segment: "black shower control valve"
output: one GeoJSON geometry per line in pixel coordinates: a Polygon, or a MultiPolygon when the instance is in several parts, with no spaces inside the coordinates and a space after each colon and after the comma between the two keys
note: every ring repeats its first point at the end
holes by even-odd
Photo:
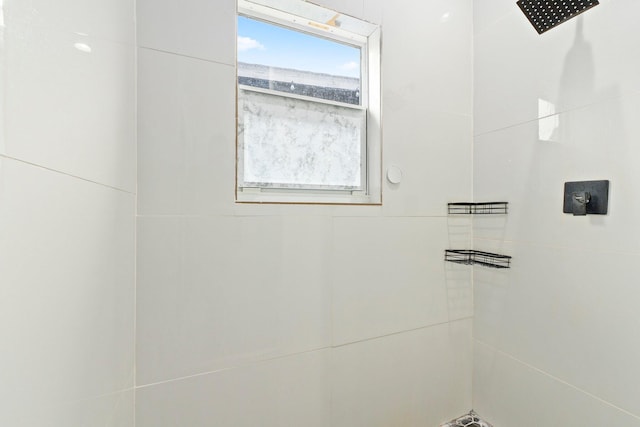
{"type": "Polygon", "coordinates": [[[595,214],[600,215],[604,215],[608,213],[608,203],[609,181],[605,180],[599,181],[566,182],[564,188],[564,199],[563,212],[578,216],[591,215],[595,214]]]}
{"type": "Polygon", "coordinates": [[[572,197],[573,215],[577,216],[587,215],[587,205],[590,201],[591,197],[589,192],[578,192],[576,193],[572,193],[572,197]]]}

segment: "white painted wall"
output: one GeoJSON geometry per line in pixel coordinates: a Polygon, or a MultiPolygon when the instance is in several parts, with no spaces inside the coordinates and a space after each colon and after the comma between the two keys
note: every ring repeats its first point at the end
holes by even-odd
{"type": "Polygon", "coordinates": [[[513,269],[506,271],[475,270],[474,373],[474,408],[497,427],[582,426],[618,425],[640,426],[640,402],[637,385],[640,381],[640,341],[635,337],[640,325],[637,309],[640,298],[636,266],[640,259],[640,228],[637,220],[639,185],[637,161],[640,157],[640,28],[636,22],[640,12],[640,3],[633,0],[605,1],[585,14],[542,35],[537,34],[512,0],[475,0],[475,99],[474,190],[476,200],[509,200],[511,210],[506,218],[485,218],[474,221],[475,247],[513,255],[513,269]],[[611,181],[609,216],[575,217],[561,213],[564,181],[607,179],[611,181]]]}
{"type": "Polygon", "coordinates": [[[0,215],[0,425],[34,427],[106,426],[131,427],[134,422],[134,302],[136,166],[135,135],[135,54],[134,1],[128,0],[52,2],[45,0],[0,0],[0,215]]]}
{"type": "Polygon", "coordinates": [[[385,184],[382,207],[234,205],[235,111],[235,0],[138,0],[138,156],[137,427],[198,426],[435,426],[471,409],[471,336],[472,296],[469,268],[442,263],[444,248],[470,245],[470,220],[446,217],[446,202],[471,198],[472,80],[472,17],[470,0],[401,1],[364,0],[325,2],[327,6],[383,25],[383,92],[384,164],[401,166],[405,180],[397,187],[385,184]]]}

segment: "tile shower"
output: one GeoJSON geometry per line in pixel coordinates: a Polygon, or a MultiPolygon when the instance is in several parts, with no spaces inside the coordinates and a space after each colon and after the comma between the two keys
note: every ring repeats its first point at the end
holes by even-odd
{"type": "Polygon", "coordinates": [[[93,0],[0,0],[0,305],[2,350],[0,357],[0,425],[37,427],[102,426],[116,427],[231,426],[411,426],[470,425],[505,427],[640,425],[640,401],[635,385],[640,379],[637,302],[640,298],[634,266],[640,261],[640,228],[636,220],[640,147],[640,33],[640,1],[609,0],[539,36],[512,0],[316,0],[323,5],[383,26],[383,169],[396,164],[404,172],[401,184],[384,183],[382,206],[242,206],[234,204],[235,116],[235,0],[93,0]],[[609,216],[577,218],[562,213],[562,183],[603,178],[611,181],[609,216]],[[511,269],[496,270],[442,262],[444,248],[468,248],[512,255],[511,269]],[[508,200],[508,216],[450,217],[447,202],[470,200],[508,200]],[[465,416],[473,407],[482,419],[465,416]]]}

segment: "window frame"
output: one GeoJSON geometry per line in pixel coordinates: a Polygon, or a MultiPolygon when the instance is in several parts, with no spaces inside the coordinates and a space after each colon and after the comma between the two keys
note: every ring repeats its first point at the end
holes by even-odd
{"type": "MultiPolygon", "coordinates": [[[[360,49],[361,73],[360,105],[351,104],[238,84],[238,62],[236,54],[236,177],[235,191],[237,203],[345,204],[370,205],[381,205],[381,186],[381,108],[380,99],[381,83],[380,74],[381,42],[380,27],[375,25],[369,34],[359,34],[343,30],[339,27],[331,26],[247,0],[237,0],[237,15],[321,37],[335,42],[351,45],[360,49]],[[361,165],[361,188],[357,190],[347,189],[317,189],[307,186],[299,187],[264,186],[252,187],[243,185],[242,134],[239,127],[242,122],[242,102],[241,91],[249,91],[298,100],[332,105],[340,107],[365,110],[364,134],[362,140],[361,165]]],[[[329,9],[303,2],[305,7],[314,7],[327,11],[329,9]]]]}

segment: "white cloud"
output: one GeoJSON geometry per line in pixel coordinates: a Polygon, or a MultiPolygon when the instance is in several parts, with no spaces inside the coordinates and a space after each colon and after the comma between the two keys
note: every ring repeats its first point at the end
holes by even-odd
{"type": "Polygon", "coordinates": [[[264,46],[259,42],[249,37],[244,37],[238,36],[238,42],[237,40],[238,46],[237,44],[239,53],[240,52],[247,51],[253,49],[264,49],[264,46]]]}
{"type": "Polygon", "coordinates": [[[359,65],[358,63],[354,61],[350,61],[342,65],[341,66],[340,68],[344,70],[354,70],[358,69],[359,65]]]}

